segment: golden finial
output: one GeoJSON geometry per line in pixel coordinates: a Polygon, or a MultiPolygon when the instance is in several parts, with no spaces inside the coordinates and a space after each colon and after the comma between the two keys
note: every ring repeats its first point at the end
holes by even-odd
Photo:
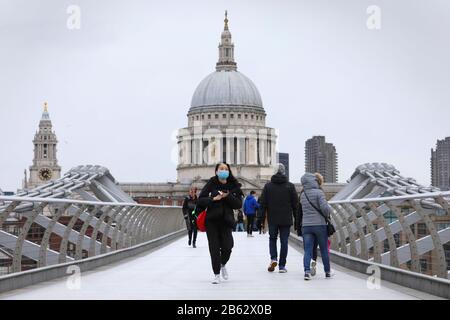
{"type": "Polygon", "coordinates": [[[227,14],[227,10],[225,10],[225,18],[224,22],[225,22],[224,30],[228,30],[228,23],[227,14]]]}
{"type": "Polygon", "coordinates": [[[46,102],[44,102],[44,112],[48,112],[48,103],[46,102]]]}

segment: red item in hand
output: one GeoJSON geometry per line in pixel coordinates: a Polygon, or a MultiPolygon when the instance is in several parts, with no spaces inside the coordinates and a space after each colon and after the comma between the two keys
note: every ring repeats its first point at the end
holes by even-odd
{"type": "Polygon", "coordinates": [[[196,222],[198,231],[205,232],[206,230],[205,222],[206,216],[206,210],[203,210],[198,216],[196,222]]]}

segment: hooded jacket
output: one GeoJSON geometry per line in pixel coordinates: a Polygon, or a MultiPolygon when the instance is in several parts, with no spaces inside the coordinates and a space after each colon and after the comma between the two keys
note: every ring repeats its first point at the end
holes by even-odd
{"type": "Polygon", "coordinates": [[[311,173],[306,173],[301,177],[301,182],[303,187],[303,191],[300,196],[300,204],[302,207],[303,214],[302,221],[302,226],[309,226],[326,225],[325,218],[310,204],[305,195],[305,192],[311,202],[316,208],[320,209],[325,216],[330,217],[331,209],[327,202],[323,191],[320,189],[315,176],[311,173]]]}
{"type": "Polygon", "coordinates": [[[259,199],[261,203],[260,212],[260,218],[263,222],[267,213],[268,224],[282,226],[290,226],[293,224],[293,220],[296,216],[299,202],[297,193],[293,184],[289,182],[286,176],[280,173],[277,173],[271,177],[271,181],[264,186],[262,193],[259,199]]]}
{"type": "Polygon", "coordinates": [[[244,210],[244,212],[247,216],[252,215],[252,216],[255,215],[256,212],[259,207],[259,205],[255,198],[252,194],[249,194],[245,199],[243,208],[244,210]]]}

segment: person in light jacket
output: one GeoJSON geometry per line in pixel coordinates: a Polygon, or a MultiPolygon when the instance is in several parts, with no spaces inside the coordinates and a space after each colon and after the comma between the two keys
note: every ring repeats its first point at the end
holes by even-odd
{"type": "Polygon", "coordinates": [[[331,278],[331,273],[327,241],[328,239],[327,228],[327,224],[324,216],[328,218],[330,217],[331,209],[326,200],[324,192],[320,188],[315,175],[311,173],[306,173],[301,177],[301,182],[303,187],[303,191],[300,196],[300,204],[302,207],[303,216],[302,217],[302,230],[304,246],[304,280],[311,280],[311,271],[310,266],[313,255],[314,245],[316,239],[320,249],[320,250],[326,278],[331,278]]]}

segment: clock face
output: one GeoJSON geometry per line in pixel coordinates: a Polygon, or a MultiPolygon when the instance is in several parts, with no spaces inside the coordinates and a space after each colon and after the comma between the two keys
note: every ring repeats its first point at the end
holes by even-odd
{"type": "Polygon", "coordinates": [[[47,168],[43,168],[39,170],[39,178],[44,181],[47,181],[51,179],[52,177],[52,173],[51,169],[47,168]]]}

